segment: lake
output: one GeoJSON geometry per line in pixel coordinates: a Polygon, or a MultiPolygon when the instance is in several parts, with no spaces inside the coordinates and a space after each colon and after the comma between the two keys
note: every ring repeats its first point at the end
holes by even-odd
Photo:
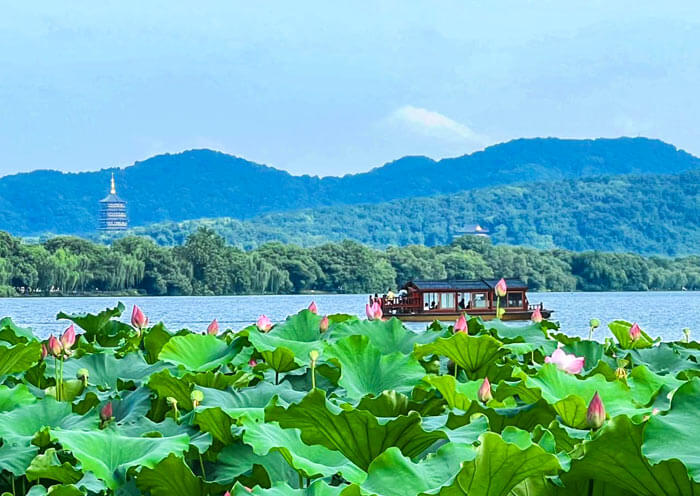
{"type": "MultiPolygon", "coordinates": [[[[222,328],[238,329],[256,321],[259,315],[264,313],[274,321],[281,321],[288,315],[306,307],[312,299],[316,301],[320,314],[349,313],[364,317],[365,295],[281,295],[277,296],[167,297],[106,297],[0,298],[0,317],[10,316],[19,326],[32,328],[40,336],[61,332],[67,325],[54,320],[60,310],[70,313],[96,312],[122,301],[127,307],[123,320],[128,321],[132,304],[137,303],[153,322],[163,321],[169,329],[176,330],[184,327],[193,330],[204,330],[212,318],[217,318],[222,328]]],[[[563,331],[571,335],[587,336],[589,319],[594,317],[601,320],[602,325],[594,337],[600,340],[610,335],[606,323],[619,319],[636,322],[653,337],[660,336],[667,341],[680,339],[684,327],[690,328],[696,340],[700,333],[700,292],[617,292],[595,293],[532,293],[528,295],[531,303],[543,302],[545,307],[556,310],[551,320],[559,320],[563,331]]],[[[412,329],[425,329],[424,323],[410,323],[412,329]]]]}

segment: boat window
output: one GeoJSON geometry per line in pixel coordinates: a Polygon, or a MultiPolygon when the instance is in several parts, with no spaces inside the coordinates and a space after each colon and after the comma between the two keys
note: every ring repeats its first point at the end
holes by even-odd
{"type": "Polygon", "coordinates": [[[441,293],[440,304],[440,308],[445,309],[455,309],[455,293],[441,293]]]}
{"type": "Polygon", "coordinates": [[[513,308],[522,308],[523,304],[523,296],[522,292],[507,292],[507,306],[513,308]]]}
{"type": "Polygon", "coordinates": [[[467,309],[471,308],[471,294],[467,292],[461,292],[463,293],[458,293],[458,309],[467,309]]]}
{"type": "Polygon", "coordinates": [[[472,293],[472,308],[488,308],[488,299],[486,293],[472,293]]]}
{"type": "Polygon", "coordinates": [[[423,301],[424,309],[434,309],[438,307],[439,303],[439,294],[432,292],[423,293],[423,301]]]}

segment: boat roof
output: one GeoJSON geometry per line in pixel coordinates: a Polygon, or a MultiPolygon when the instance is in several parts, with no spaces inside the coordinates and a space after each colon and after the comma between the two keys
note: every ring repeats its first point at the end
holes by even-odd
{"type": "MultiPolygon", "coordinates": [[[[455,290],[457,291],[492,290],[500,279],[477,279],[473,280],[417,280],[408,282],[405,287],[411,286],[419,290],[455,290]]],[[[509,289],[526,290],[528,285],[518,278],[504,278],[509,289]]]]}

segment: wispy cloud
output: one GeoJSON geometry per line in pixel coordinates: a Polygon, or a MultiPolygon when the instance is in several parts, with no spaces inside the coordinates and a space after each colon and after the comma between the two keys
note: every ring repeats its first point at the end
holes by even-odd
{"type": "Polygon", "coordinates": [[[486,137],[476,132],[466,125],[456,121],[438,112],[410,105],[405,105],[395,110],[389,115],[388,120],[390,123],[404,126],[417,133],[450,141],[455,141],[468,142],[474,144],[483,144],[488,141],[486,137]]]}

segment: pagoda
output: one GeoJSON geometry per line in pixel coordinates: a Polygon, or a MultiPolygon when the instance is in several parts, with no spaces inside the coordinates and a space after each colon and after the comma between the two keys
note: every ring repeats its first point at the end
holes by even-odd
{"type": "Polygon", "coordinates": [[[98,230],[106,232],[123,231],[128,228],[128,220],[126,208],[126,202],[118,197],[116,193],[114,174],[112,172],[110,194],[100,201],[99,224],[98,230]]]}

